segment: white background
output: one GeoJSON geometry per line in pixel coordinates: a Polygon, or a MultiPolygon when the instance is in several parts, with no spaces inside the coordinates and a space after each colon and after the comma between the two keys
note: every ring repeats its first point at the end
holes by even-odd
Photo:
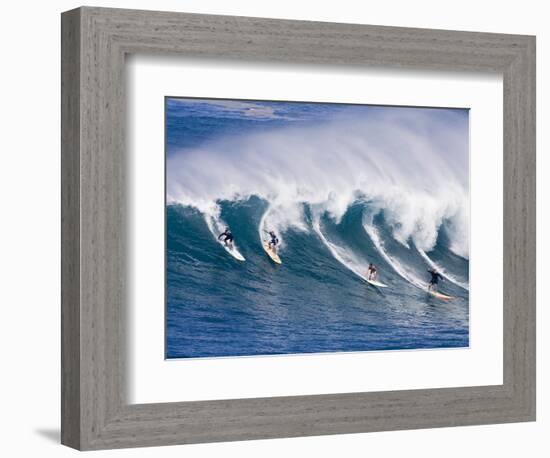
{"type": "MultiPolygon", "coordinates": [[[[2,47],[1,96],[0,100],[1,130],[0,206],[3,218],[0,227],[0,303],[3,311],[0,336],[2,363],[0,399],[2,440],[0,450],[4,456],[69,456],[77,453],[58,445],[59,405],[59,303],[60,291],[59,230],[59,12],[79,5],[71,1],[27,2],[4,4],[0,30],[2,47]]],[[[538,225],[539,303],[538,314],[538,423],[495,425],[398,432],[201,445],[133,450],[99,452],[98,456],[180,456],[185,453],[187,457],[328,456],[351,456],[462,457],[481,454],[503,457],[530,456],[547,457],[550,403],[547,393],[550,364],[548,331],[550,323],[544,305],[549,299],[541,287],[549,274],[544,258],[550,254],[544,233],[548,234],[548,215],[541,211],[550,186],[540,178],[549,174],[548,157],[542,153],[550,147],[542,128],[550,123],[548,97],[550,25],[542,2],[525,0],[521,2],[483,2],[466,0],[444,4],[440,1],[422,1],[360,2],[349,0],[334,2],[283,0],[268,2],[237,0],[141,1],[137,0],[113,2],[96,0],[95,5],[241,15],[287,18],[531,34],[538,35],[538,198],[539,202],[538,225]]]]}
{"type": "Polygon", "coordinates": [[[353,71],[325,66],[321,72],[314,66],[263,66],[259,64],[145,57],[137,55],[127,62],[129,113],[130,196],[132,201],[130,214],[131,242],[130,308],[131,402],[144,403],[409,389],[502,384],[502,243],[502,76],[465,73],[421,72],[374,69],[353,71]],[[471,212],[470,289],[470,348],[274,356],[187,359],[164,361],[164,317],[158,305],[164,302],[164,178],[164,98],[166,94],[177,95],[278,100],[298,100],[419,106],[470,107],[470,179],[472,198],[471,212]]]}

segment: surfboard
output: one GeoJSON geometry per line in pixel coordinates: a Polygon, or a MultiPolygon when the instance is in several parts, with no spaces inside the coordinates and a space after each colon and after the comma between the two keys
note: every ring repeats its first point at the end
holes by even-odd
{"type": "Polygon", "coordinates": [[[376,287],[385,288],[389,286],[375,280],[367,280],[369,279],[365,280],[370,284],[376,286],[376,287]]]}
{"type": "Polygon", "coordinates": [[[450,300],[455,298],[435,291],[432,291],[428,290],[427,293],[439,299],[446,300],[450,300]]]}
{"type": "Polygon", "coordinates": [[[230,246],[221,241],[219,241],[219,242],[229,254],[239,261],[245,261],[245,259],[242,255],[236,248],[234,244],[230,246]]]}
{"type": "Polygon", "coordinates": [[[282,264],[282,262],[280,258],[277,253],[270,248],[268,242],[264,242],[263,245],[264,250],[273,261],[274,262],[278,264],[282,264]]]}

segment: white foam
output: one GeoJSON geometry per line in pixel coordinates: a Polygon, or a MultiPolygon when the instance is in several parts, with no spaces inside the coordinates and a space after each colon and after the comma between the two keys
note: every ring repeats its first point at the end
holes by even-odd
{"type": "Polygon", "coordinates": [[[266,200],[270,205],[266,223],[278,230],[280,235],[289,227],[305,229],[303,203],[322,208],[338,222],[350,205],[359,198],[366,199],[382,209],[395,239],[406,245],[411,241],[426,252],[435,245],[439,228],[444,222],[451,227],[451,249],[467,259],[469,248],[468,150],[467,119],[461,114],[437,110],[401,109],[376,112],[364,118],[340,119],[328,123],[304,126],[289,122],[289,126],[262,133],[245,133],[204,144],[199,148],[170,153],[167,165],[167,200],[193,206],[210,213],[219,201],[246,199],[254,195],[266,200]]]}

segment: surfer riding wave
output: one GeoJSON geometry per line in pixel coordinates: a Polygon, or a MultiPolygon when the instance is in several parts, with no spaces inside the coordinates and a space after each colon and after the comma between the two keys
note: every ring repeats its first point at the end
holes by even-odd
{"type": "Polygon", "coordinates": [[[428,291],[432,291],[436,292],[439,280],[443,280],[443,277],[437,270],[433,269],[427,269],[428,273],[430,273],[431,277],[428,287],[428,291]]]}
{"type": "Polygon", "coordinates": [[[377,269],[373,263],[369,263],[369,265],[367,271],[367,277],[369,281],[374,280],[376,280],[378,272],[377,273],[377,269]]]}
{"type": "Polygon", "coordinates": [[[220,240],[224,242],[225,246],[230,247],[232,247],[234,239],[234,237],[232,233],[229,228],[230,227],[226,227],[223,233],[222,233],[218,236],[218,240],[220,240]]]}
{"type": "Polygon", "coordinates": [[[274,231],[264,231],[270,236],[270,240],[268,242],[268,248],[274,252],[275,253],[277,252],[277,248],[276,248],[279,243],[279,240],[276,235],[274,231]]]}

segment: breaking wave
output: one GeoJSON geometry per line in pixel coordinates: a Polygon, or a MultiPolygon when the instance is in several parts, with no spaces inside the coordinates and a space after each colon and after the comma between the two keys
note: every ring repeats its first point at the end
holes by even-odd
{"type": "MultiPolygon", "coordinates": [[[[255,196],[268,205],[258,227],[259,237],[268,228],[277,232],[284,248],[287,230],[311,231],[322,239],[327,247],[338,260],[354,271],[353,255],[344,256],[342,249],[322,235],[320,219],[325,216],[338,223],[350,208],[358,203],[368,207],[367,220],[382,214],[392,238],[406,248],[415,247],[428,264],[435,265],[426,254],[435,248],[440,231],[445,228],[449,250],[467,260],[469,255],[469,209],[467,139],[457,135],[440,113],[436,116],[429,109],[411,112],[371,114],[367,119],[342,119],[329,123],[276,129],[266,132],[222,138],[170,155],[167,164],[167,198],[169,203],[192,207],[203,213],[213,233],[224,223],[219,220],[221,202],[243,202],[255,196]],[[308,223],[305,212],[307,208],[315,212],[317,221],[313,224],[308,223]],[[430,132],[424,132],[425,126],[430,126],[430,132]]],[[[375,227],[367,221],[364,227],[380,254],[393,269],[409,282],[418,286],[420,282],[394,257],[387,253],[375,227]]],[[[455,279],[457,285],[466,286],[455,279]]]]}

